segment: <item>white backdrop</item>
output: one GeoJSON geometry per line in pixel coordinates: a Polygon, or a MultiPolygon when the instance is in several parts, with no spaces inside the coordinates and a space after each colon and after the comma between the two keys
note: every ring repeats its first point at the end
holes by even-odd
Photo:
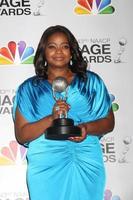
{"type": "Polygon", "coordinates": [[[132,36],[133,34],[131,22],[133,18],[132,10],[133,4],[131,0],[127,1],[115,0],[94,0],[92,9],[89,14],[89,0],[58,0],[54,1],[50,0],[21,0],[13,1],[0,1],[0,139],[0,200],[28,200],[28,196],[25,179],[26,165],[25,156],[26,150],[16,142],[14,135],[13,123],[11,113],[14,95],[19,84],[25,79],[34,74],[34,68],[32,63],[32,59],[38,43],[43,32],[48,26],[59,24],[66,26],[72,31],[78,40],[84,56],[89,62],[90,69],[101,75],[105,82],[112,98],[112,102],[115,115],[116,123],[114,131],[101,140],[101,144],[103,148],[103,153],[107,174],[107,180],[104,200],[132,200],[133,196],[133,177],[132,173],[133,165],[133,161],[132,122],[133,111],[132,107],[133,97],[133,87],[131,83],[133,70],[131,61],[132,57],[132,46],[133,42],[132,36]],[[97,11],[96,3],[101,2],[100,6],[107,7],[107,14],[99,14],[101,10],[97,11]],[[29,64],[21,64],[26,61],[29,64]]]}

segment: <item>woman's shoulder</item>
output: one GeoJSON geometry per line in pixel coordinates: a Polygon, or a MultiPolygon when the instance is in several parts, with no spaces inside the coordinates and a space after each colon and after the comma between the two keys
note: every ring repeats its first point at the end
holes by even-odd
{"type": "Polygon", "coordinates": [[[30,77],[24,80],[20,85],[21,87],[22,85],[25,86],[23,85],[33,84],[34,82],[37,78],[37,76],[34,76],[30,77]]]}
{"type": "Polygon", "coordinates": [[[25,89],[31,87],[35,86],[34,85],[34,81],[35,83],[37,78],[36,76],[31,76],[33,77],[30,77],[26,79],[20,84],[18,88],[21,89],[25,89]]]}
{"type": "Polygon", "coordinates": [[[91,80],[95,81],[93,80],[101,80],[101,78],[96,72],[92,71],[88,70],[90,71],[87,71],[87,78],[89,81],[91,80]]]}
{"type": "Polygon", "coordinates": [[[102,88],[106,87],[105,83],[103,79],[100,75],[95,72],[91,71],[88,71],[87,74],[88,79],[88,83],[89,87],[92,87],[96,89],[98,88],[102,88]]]}

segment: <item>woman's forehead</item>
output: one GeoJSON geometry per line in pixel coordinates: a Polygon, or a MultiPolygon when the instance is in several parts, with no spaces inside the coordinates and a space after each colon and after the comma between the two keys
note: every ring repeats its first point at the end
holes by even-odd
{"type": "Polygon", "coordinates": [[[53,40],[53,41],[56,40],[63,40],[67,42],[68,42],[68,39],[66,34],[62,32],[54,32],[56,33],[52,33],[52,34],[48,36],[47,41],[47,42],[53,40]]]}

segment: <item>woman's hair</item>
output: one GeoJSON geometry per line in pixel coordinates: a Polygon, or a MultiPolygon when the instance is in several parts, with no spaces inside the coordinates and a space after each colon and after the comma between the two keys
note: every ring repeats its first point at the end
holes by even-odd
{"type": "Polygon", "coordinates": [[[46,63],[47,63],[45,56],[45,49],[48,38],[55,33],[59,32],[60,33],[64,33],[66,36],[67,37],[70,48],[70,53],[71,51],[72,59],[71,57],[72,64],[69,64],[69,66],[72,72],[77,74],[78,76],[84,80],[86,80],[86,77],[87,63],[84,59],[82,55],[81,50],[77,41],[73,34],[65,27],[60,25],[55,25],[57,26],[52,26],[46,29],[43,34],[38,45],[34,59],[34,63],[36,75],[41,78],[47,79],[47,73],[48,67],[46,63]]]}

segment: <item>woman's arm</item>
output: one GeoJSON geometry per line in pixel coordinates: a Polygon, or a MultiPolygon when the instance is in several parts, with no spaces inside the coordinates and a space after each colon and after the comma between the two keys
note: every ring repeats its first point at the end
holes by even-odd
{"type": "Polygon", "coordinates": [[[35,139],[44,133],[47,128],[52,125],[53,117],[54,116],[50,115],[36,122],[32,123],[30,123],[27,121],[25,119],[21,114],[17,108],[16,113],[16,115],[14,124],[15,128],[15,134],[17,141],[21,144],[23,144],[31,141],[35,139]]]}
{"type": "Polygon", "coordinates": [[[100,136],[112,131],[114,128],[115,123],[114,116],[112,109],[111,109],[108,115],[107,116],[107,117],[97,120],[93,122],[90,122],[82,124],[81,125],[85,126],[86,132],[91,135],[95,135],[100,136]]]}
{"type": "Polygon", "coordinates": [[[112,131],[113,131],[115,123],[114,115],[112,109],[111,109],[108,115],[107,116],[107,117],[91,122],[84,123],[79,125],[80,129],[81,127],[82,136],[80,137],[72,137],[69,139],[75,141],[79,142],[85,139],[88,133],[88,135],[90,135],[101,136],[106,134],[112,131]]]}
{"type": "Polygon", "coordinates": [[[15,136],[17,140],[20,144],[23,144],[31,141],[37,138],[43,134],[46,130],[46,129],[52,125],[53,120],[59,117],[60,115],[60,114],[64,113],[70,109],[69,105],[63,101],[58,100],[60,101],[55,102],[57,103],[53,106],[53,109],[51,115],[45,117],[35,122],[31,123],[30,123],[23,117],[18,108],[16,110],[14,123],[15,129],[15,136]],[[56,107],[59,106],[60,108],[60,110],[57,110],[56,107]]]}

